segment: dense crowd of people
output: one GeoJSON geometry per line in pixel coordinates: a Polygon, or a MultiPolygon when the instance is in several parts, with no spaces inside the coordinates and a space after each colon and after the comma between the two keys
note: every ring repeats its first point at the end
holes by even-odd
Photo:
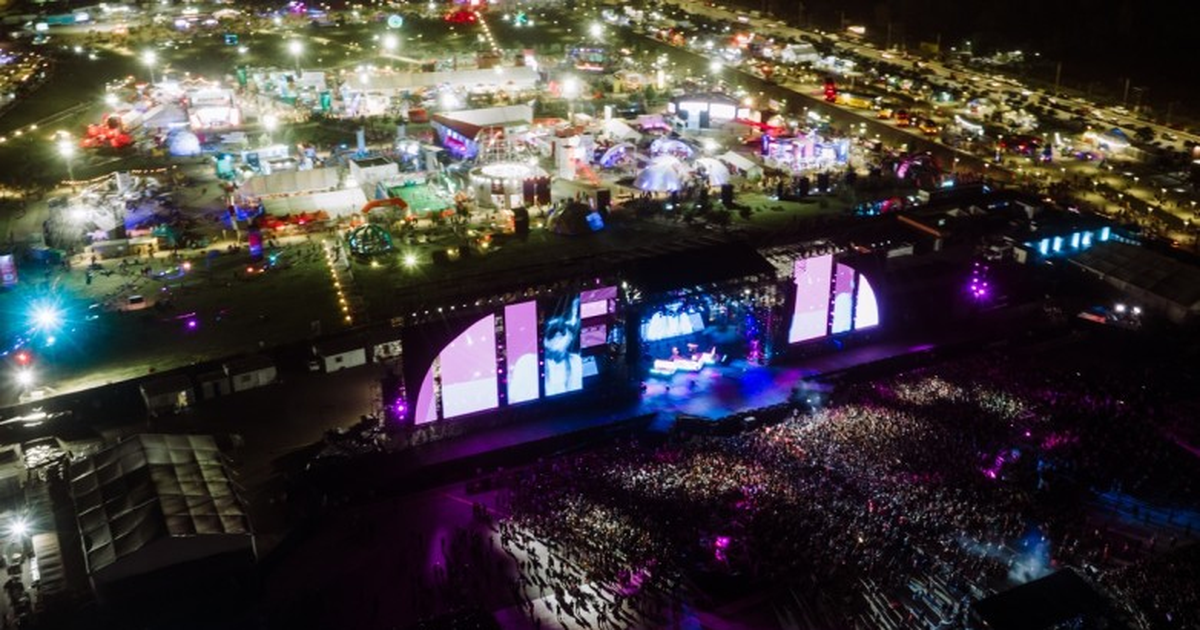
{"type": "MultiPolygon", "coordinates": [[[[1127,569],[1166,547],[1147,526],[1123,524],[1089,502],[1097,493],[1117,491],[1161,501],[1163,505],[1195,505],[1195,458],[1163,437],[1164,407],[1155,400],[1162,392],[1139,381],[1114,382],[1027,367],[1014,373],[1012,363],[989,357],[881,382],[844,387],[830,406],[804,413],[791,409],[768,425],[730,437],[692,436],[657,445],[626,443],[547,462],[524,473],[511,487],[512,517],[504,522],[506,549],[522,541],[549,545],[559,561],[576,568],[545,588],[573,593],[573,601],[609,610],[577,590],[581,582],[628,594],[634,574],[657,610],[674,608],[661,596],[691,584],[678,599],[719,599],[721,592],[704,589],[705,576],[733,577],[751,584],[816,584],[795,599],[803,617],[840,627],[957,627],[967,618],[969,602],[1068,565],[1099,577],[1126,571],[1121,597],[1137,606],[1152,600],[1155,613],[1144,627],[1187,628],[1187,599],[1167,595],[1188,583],[1167,579],[1139,579],[1127,569]]],[[[1185,544],[1192,531],[1179,530],[1169,545],[1185,544]]]]}

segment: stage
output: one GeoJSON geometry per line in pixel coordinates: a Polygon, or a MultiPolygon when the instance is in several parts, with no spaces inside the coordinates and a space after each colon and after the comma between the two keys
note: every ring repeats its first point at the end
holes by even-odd
{"type": "MultiPolygon", "coordinates": [[[[814,387],[816,380],[856,368],[932,350],[934,346],[928,343],[899,341],[878,343],[797,361],[791,366],[756,366],[741,360],[731,361],[726,365],[719,364],[705,366],[698,371],[677,371],[669,375],[649,373],[644,379],[645,387],[638,408],[638,415],[653,413],[671,420],[678,414],[717,420],[735,414],[788,402],[797,393],[801,399],[814,387]]],[[[663,418],[658,418],[653,426],[663,427],[663,418]]]]}
{"type": "Polygon", "coordinates": [[[895,359],[923,354],[935,348],[928,342],[909,340],[871,344],[794,362],[792,366],[755,366],[739,361],[705,367],[696,372],[677,372],[669,376],[644,375],[645,390],[632,399],[605,406],[589,404],[539,415],[539,418],[488,428],[405,449],[400,462],[392,462],[384,475],[393,479],[410,476],[438,477],[437,470],[452,474],[468,474],[474,470],[513,465],[538,454],[583,447],[591,442],[646,430],[668,432],[679,414],[716,421],[729,416],[788,402],[796,391],[801,397],[817,388],[819,379],[895,359]]]}

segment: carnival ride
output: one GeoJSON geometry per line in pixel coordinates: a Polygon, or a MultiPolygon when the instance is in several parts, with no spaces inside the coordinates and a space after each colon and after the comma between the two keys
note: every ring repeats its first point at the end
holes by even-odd
{"type": "Polygon", "coordinates": [[[392,238],[389,232],[384,228],[378,225],[368,223],[351,229],[347,234],[346,239],[350,252],[356,256],[363,257],[369,257],[388,253],[394,250],[392,238]]]}

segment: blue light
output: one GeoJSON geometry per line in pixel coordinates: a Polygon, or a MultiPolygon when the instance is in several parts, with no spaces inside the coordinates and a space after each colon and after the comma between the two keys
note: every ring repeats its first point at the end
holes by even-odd
{"type": "Polygon", "coordinates": [[[1053,238],[1053,246],[1052,248],[1054,252],[1058,252],[1062,250],[1063,241],[1062,237],[1057,236],[1053,238]]]}
{"type": "Polygon", "coordinates": [[[47,332],[52,332],[57,330],[63,325],[63,312],[59,307],[53,304],[44,302],[33,305],[31,313],[32,324],[36,329],[47,332]]]}
{"type": "Polygon", "coordinates": [[[1106,226],[1100,230],[1099,240],[1102,242],[1108,241],[1110,236],[1110,228],[1106,226]]]}
{"type": "Polygon", "coordinates": [[[1091,232],[1084,232],[1082,236],[1082,246],[1085,248],[1089,248],[1092,244],[1092,236],[1091,232]]]}
{"type": "Polygon", "coordinates": [[[1078,249],[1080,245],[1080,233],[1076,233],[1072,234],[1071,239],[1071,245],[1073,249],[1078,249]]]}
{"type": "Polygon", "coordinates": [[[1040,241],[1038,248],[1041,255],[1046,256],[1049,252],[1050,243],[1049,238],[1045,238],[1040,241]]]}

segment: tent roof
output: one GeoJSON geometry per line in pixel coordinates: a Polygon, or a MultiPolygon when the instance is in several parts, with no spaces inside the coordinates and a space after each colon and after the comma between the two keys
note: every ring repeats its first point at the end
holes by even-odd
{"type": "Polygon", "coordinates": [[[302,213],[311,213],[323,210],[332,216],[342,216],[358,212],[367,202],[367,196],[359,187],[291,196],[284,196],[264,199],[263,204],[268,214],[273,215],[284,215],[302,213]]]}
{"type": "Polygon", "coordinates": [[[249,520],[227,474],[212,436],[140,434],[70,465],[70,487],[77,513],[77,520],[89,572],[94,573],[134,554],[160,539],[220,535],[252,535],[249,520]]]}
{"type": "Polygon", "coordinates": [[[538,82],[538,72],[529,67],[503,67],[499,73],[494,69],[477,69],[453,71],[406,73],[372,76],[368,85],[362,87],[363,91],[378,90],[413,90],[444,85],[455,87],[473,87],[479,85],[494,86],[512,86],[519,89],[531,87],[538,82]]]}
{"type": "Polygon", "coordinates": [[[761,274],[775,274],[774,267],[753,248],[742,243],[715,244],[679,252],[671,252],[631,261],[622,267],[639,289],[648,294],[703,284],[733,280],[761,274]]]}
{"type": "Polygon", "coordinates": [[[620,140],[640,138],[641,134],[635,130],[623,120],[612,118],[604,122],[603,127],[604,132],[620,140]]]}
{"type": "Polygon", "coordinates": [[[1190,310],[1200,310],[1200,268],[1145,248],[1112,241],[1107,241],[1077,254],[1072,259],[1073,263],[1088,270],[1111,277],[1161,297],[1190,310]]]}
{"type": "Polygon", "coordinates": [[[147,127],[155,128],[160,127],[168,127],[187,123],[187,113],[182,107],[174,103],[165,103],[160,105],[156,105],[147,110],[143,116],[143,124],[147,127]]]}
{"type": "Polygon", "coordinates": [[[533,119],[533,109],[528,104],[515,105],[468,110],[462,110],[432,115],[431,120],[445,126],[453,129],[468,138],[475,138],[481,130],[494,127],[505,127],[531,124],[533,119]]]}
{"type": "Polygon", "coordinates": [[[744,156],[733,151],[729,151],[719,156],[718,159],[733,166],[738,169],[743,171],[747,171],[759,167],[756,163],[744,156]]]}
{"type": "Polygon", "coordinates": [[[337,187],[339,183],[339,176],[337,167],[328,167],[299,171],[284,171],[276,172],[266,175],[257,175],[249,179],[241,187],[242,194],[263,197],[263,196],[315,191],[337,187]]]}

